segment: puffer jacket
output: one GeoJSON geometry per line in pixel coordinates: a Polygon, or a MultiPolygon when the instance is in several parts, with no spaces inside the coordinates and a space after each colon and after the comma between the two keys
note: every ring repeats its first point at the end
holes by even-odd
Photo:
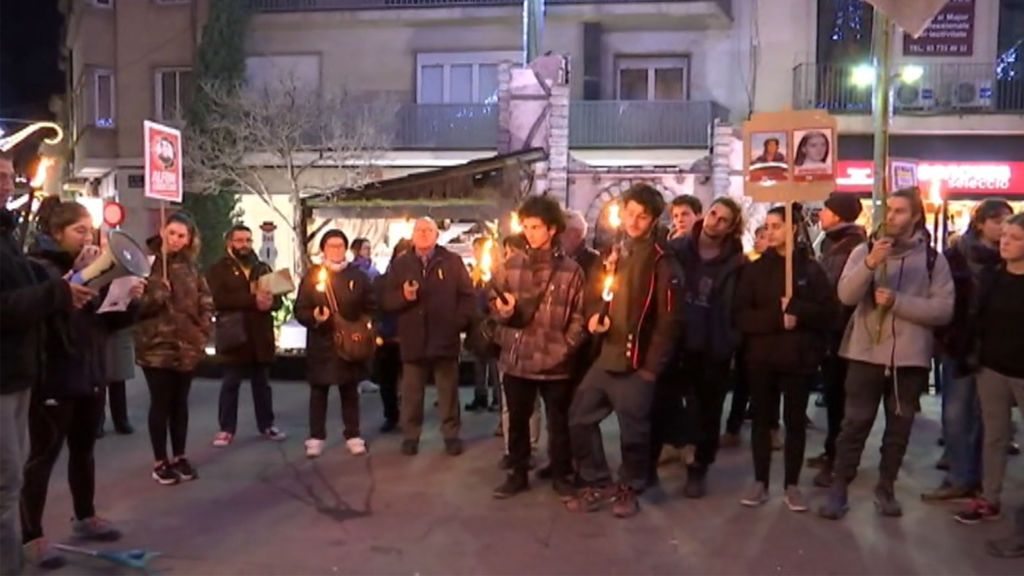
{"type": "Polygon", "coordinates": [[[495,332],[495,339],[500,349],[499,366],[503,373],[518,377],[539,380],[556,380],[570,378],[573,355],[583,342],[584,326],[584,284],[583,271],[577,263],[557,250],[529,250],[525,253],[516,252],[505,263],[503,279],[499,284],[501,290],[512,294],[517,302],[511,318],[503,319],[493,313],[499,323],[495,332]]]}
{"type": "MultiPolygon", "coordinates": [[[[125,312],[96,313],[106,294],[104,289],[98,297],[81,309],[58,313],[50,317],[46,323],[46,367],[45,376],[35,392],[45,398],[90,397],[107,381],[106,348],[111,334],[129,326],[134,322],[138,304],[133,303],[125,312]]],[[[61,249],[50,236],[40,234],[30,253],[30,257],[41,265],[53,279],[60,279],[72,269],[75,257],[61,249]]]]}
{"type": "Polygon", "coordinates": [[[139,323],[135,328],[136,362],[143,367],[168,369],[183,372],[192,372],[205,355],[205,348],[211,337],[214,308],[212,295],[206,281],[197,268],[193,251],[184,250],[167,256],[169,291],[164,284],[163,260],[160,256],[160,241],[158,237],[148,241],[151,249],[156,255],[145,292],[140,302],[139,323]]]}

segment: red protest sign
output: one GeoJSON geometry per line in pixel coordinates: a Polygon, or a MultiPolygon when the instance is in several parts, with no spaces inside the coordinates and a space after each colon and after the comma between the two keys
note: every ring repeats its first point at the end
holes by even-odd
{"type": "Polygon", "coordinates": [[[164,201],[181,202],[183,194],[182,161],[182,145],[181,132],[176,129],[149,121],[144,121],[145,193],[145,197],[164,201]]]}

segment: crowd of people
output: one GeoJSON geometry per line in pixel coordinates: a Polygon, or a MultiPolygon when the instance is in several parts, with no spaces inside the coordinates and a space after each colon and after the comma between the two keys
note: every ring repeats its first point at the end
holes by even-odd
{"type": "MultiPolygon", "coordinates": [[[[706,208],[694,196],[677,197],[669,207],[672,231],[659,225],[667,206],[659,190],[637,183],[619,201],[621,224],[603,255],[586,246],[587,221],[549,197],[530,196],[516,209],[523,231],[497,246],[487,238],[474,243],[475,266],[439,244],[438,224],[428,218],[417,219],[410,239],[400,241],[383,273],[372,266],[369,242],[330,228],[318,239],[322,262],[301,278],[293,315],[307,330],[309,405],[305,456],[319,458],[326,447],[329,392],[338,388],[346,449],[356,457],[370,450],[362,433],[359,384],[371,378],[379,385],[384,409],[382,433],[401,431],[401,454],[419,454],[428,383],[435,386],[444,453],[462,455],[459,359],[471,358],[477,383],[467,410],[501,410],[504,479],[492,495],[506,500],[530,489],[542,414],[546,423],[548,463],[536,470],[569,512],[609,511],[619,519],[639,513],[641,492],[660,482],[658,465],[679,460],[686,466],[685,498],[704,498],[720,446],[737,446],[745,414],[751,413],[752,483],[738,498],[743,506],[760,507],[770,500],[771,457],[780,444],[783,451],[783,503],[795,513],[811,509],[802,487],[809,397],[821,379],[829,427],[822,454],[805,462],[818,469],[812,483],[829,490],[817,514],[830,520],[844,517],[865,444],[881,405],[886,419],[873,502],[882,516],[902,515],[894,488],[935,359],[939,358],[948,479],[924,501],[966,499],[955,519],[966,524],[999,518],[1013,407],[1024,401],[1024,218],[999,199],[980,203],[970,229],[945,255],[934,249],[924,225],[924,208],[917,190],[894,191],[887,199],[886,219],[871,236],[857,224],[859,200],[833,193],[819,216],[825,242],[814,250],[798,205],[789,221],[782,206],[769,210],[752,255],[743,251],[744,212],[733,199],[717,198],[706,208]],[[618,424],[621,466],[614,474],[607,463],[600,424],[614,413],[618,424]],[[722,418],[729,390],[733,401],[723,435],[722,418]],[[787,289],[787,254],[792,258],[792,289],[787,289]]],[[[149,389],[148,429],[154,456],[152,479],[171,486],[200,477],[187,455],[189,390],[197,366],[212,341],[224,366],[214,446],[227,449],[235,439],[240,385],[251,381],[257,432],[271,441],[287,439],[276,423],[268,371],[275,357],[274,314],[284,303],[259,279],[273,271],[254,254],[250,228],[237,224],[226,234],[224,257],[204,273],[196,265],[201,233],[185,213],[172,214],[148,245],[155,256],[151,276],[135,281],[127,310],[100,313],[104,293],[79,284],[71,276],[98,256],[89,212],[74,202],[56,202],[39,216],[27,255],[20,247],[14,215],[3,211],[2,339],[2,572],[16,572],[21,561],[49,568],[63,563],[45,539],[42,520],[50,474],[65,443],[68,447],[68,479],[74,506],[73,533],[86,540],[115,541],[121,532],[95,512],[94,442],[102,435],[107,389],[116,432],[132,433],[124,407],[124,336],[134,334],[134,356],[149,389]]],[[[995,555],[1024,556],[1024,517],[1014,535],[988,544],[995,555]]],[[[11,191],[9,159],[0,158],[1,206],[11,191]]]]}

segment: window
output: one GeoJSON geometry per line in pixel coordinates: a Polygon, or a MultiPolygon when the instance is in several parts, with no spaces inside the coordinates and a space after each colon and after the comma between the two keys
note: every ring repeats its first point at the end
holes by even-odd
{"type": "Polygon", "coordinates": [[[91,5],[102,8],[112,8],[113,6],[114,0],[91,0],[91,5]]]}
{"type": "Polygon", "coordinates": [[[493,103],[497,101],[498,75],[498,65],[504,61],[518,62],[521,58],[520,52],[495,52],[451,53],[422,53],[417,55],[417,102],[425,104],[454,103],[493,103]]]}
{"type": "Polygon", "coordinates": [[[185,113],[192,98],[193,86],[193,75],[191,70],[182,68],[157,70],[155,77],[155,91],[156,115],[159,120],[172,123],[184,123],[185,113]]]}
{"type": "Polygon", "coordinates": [[[675,101],[688,99],[688,58],[684,56],[668,57],[628,57],[616,57],[617,98],[621,100],[675,101]]]}
{"type": "Polygon", "coordinates": [[[115,126],[115,105],[114,76],[112,72],[108,70],[95,70],[93,76],[94,98],[94,125],[98,127],[111,127],[115,126]]]}

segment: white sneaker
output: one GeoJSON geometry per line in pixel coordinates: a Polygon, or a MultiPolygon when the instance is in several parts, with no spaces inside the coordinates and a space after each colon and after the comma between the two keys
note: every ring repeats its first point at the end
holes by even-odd
{"type": "Polygon", "coordinates": [[[322,454],[325,444],[324,440],[314,438],[310,438],[305,441],[306,454],[307,458],[317,458],[322,454]]]}
{"type": "Polygon", "coordinates": [[[356,456],[365,454],[367,450],[365,441],[361,438],[352,438],[346,441],[346,445],[348,449],[351,454],[356,456]]]}
{"type": "Polygon", "coordinates": [[[368,380],[365,380],[359,383],[358,388],[359,393],[363,394],[378,393],[380,389],[378,385],[368,380]]]}

